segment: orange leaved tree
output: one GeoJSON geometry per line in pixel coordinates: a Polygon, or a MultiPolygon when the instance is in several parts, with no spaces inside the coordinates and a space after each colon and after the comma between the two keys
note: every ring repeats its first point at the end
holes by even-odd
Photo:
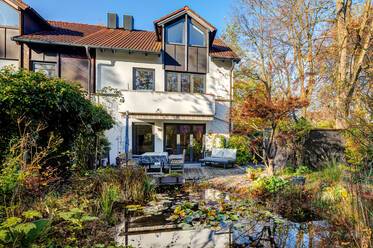
{"type": "Polygon", "coordinates": [[[234,121],[247,123],[257,130],[263,130],[267,128],[271,129],[267,138],[263,143],[263,148],[264,152],[262,156],[258,150],[257,155],[261,156],[267,168],[268,174],[272,175],[274,172],[274,165],[273,161],[276,155],[277,151],[276,139],[275,138],[279,121],[289,118],[293,114],[299,109],[307,106],[308,102],[297,97],[286,97],[288,98],[271,96],[267,91],[259,87],[246,91],[245,99],[236,104],[233,108],[232,115],[234,121]]]}

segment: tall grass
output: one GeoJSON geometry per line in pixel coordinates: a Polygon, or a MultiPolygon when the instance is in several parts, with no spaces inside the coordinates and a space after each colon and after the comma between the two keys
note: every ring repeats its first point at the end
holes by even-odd
{"type": "Polygon", "coordinates": [[[108,184],[109,183],[104,183],[102,188],[100,200],[101,209],[102,209],[104,216],[108,223],[111,224],[113,223],[113,217],[112,219],[113,211],[113,207],[114,203],[120,200],[120,191],[119,186],[112,183],[108,184]]]}

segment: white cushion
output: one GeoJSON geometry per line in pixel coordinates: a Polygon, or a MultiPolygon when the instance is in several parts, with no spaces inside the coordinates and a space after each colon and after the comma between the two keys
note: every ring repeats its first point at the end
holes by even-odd
{"type": "Polygon", "coordinates": [[[224,149],[224,158],[229,158],[236,159],[236,154],[237,150],[235,149],[224,149]]]}
{"type": "Polygon", "coordinates": [[[215,157],[220,158],[224,157],[224,150],[226,149],[218,148],[213,148],[212,151],[211,157],[215,157]]]}

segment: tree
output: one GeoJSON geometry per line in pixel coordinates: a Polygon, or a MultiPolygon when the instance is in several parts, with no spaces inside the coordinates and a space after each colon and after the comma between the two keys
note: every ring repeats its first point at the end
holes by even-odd
{"type": "Polygon", "coordinates": [[[273,174],[275,170],[273,161],[276,155],[277,151],[276,138],[278,125],[281,120],[288,119],[292,113],[299,109],[307,106],[308,102],[298,97],[290,97],[286,98],[274,97],[269,97],[267,90],[263,87],[258,87],[248,91],[246,94],[245,100],[235,105],[233,111],[233,115],[234,119],[246,120],[251,121],[253,128],[262,130],[266,128],[271,128],[271,131],[267,141],[263,143],[264,154],[262,158],[267,168],[268,174],[273,174]]]}
{"type": "MultiPolygon", "coordinates": [[[[368,54],[372,55],[372,46],[373,42],[372,38],[373,28],[373,8],[371,0],[366,0],[361,11],[358,11],[354,17],[352,9],[353,4],[352,0],[336,0],[336,41],[337,67],[336,80],[335,84],[337,88],[336,109],[337,110],[336,117],[336,126],[339,128],[346,128],[346,120],[350,114],[353,98],[359,87],[359,83],[366,83],[366,80],[360,81],[365,60],[369,60],[368,54]]],[[[365,61],[367,66],[371,65],[371,62],[365,61]]]]}
{"type": "MultiPolygon", "coordinates": [[[[255,81],[264,85],[269,95],[285,95],[288,97],[299,96],[302,100],[310,102],[317,85],[322,79],[319,75],[318,67],[316,62],[324,43],[328,40],[324,34],[328,27],[328,22],[332,13],[331,9],[332,1],[328,0],[279,0],[258,1],[254,0],[242,0],[237,7],[233,21],[238,28],[239,38],[233,39],[239,41],[242,48],[246,53],[245,63],[241,65],[241,70],[245,71],[246,76],[255,81]]],[[[303,116],[308,115],[306,106],[303,110],[303,116]]]]}

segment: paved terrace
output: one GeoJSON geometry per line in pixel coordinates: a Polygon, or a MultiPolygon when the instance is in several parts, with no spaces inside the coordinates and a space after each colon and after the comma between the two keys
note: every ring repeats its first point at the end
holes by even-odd
{"type": "Polygon", "coordinates": [[[229,168],[225,169],[221,167],[217,166],[203,166],[203,167],[199,164],[185,164],[184,169],[184,177],[186,181],[191,181],[208,180],[216,178],[224,177],[237,176],[245,174],[245,172],[246,168],[242,167],[234,166],[233,168],[229,168]]]}

